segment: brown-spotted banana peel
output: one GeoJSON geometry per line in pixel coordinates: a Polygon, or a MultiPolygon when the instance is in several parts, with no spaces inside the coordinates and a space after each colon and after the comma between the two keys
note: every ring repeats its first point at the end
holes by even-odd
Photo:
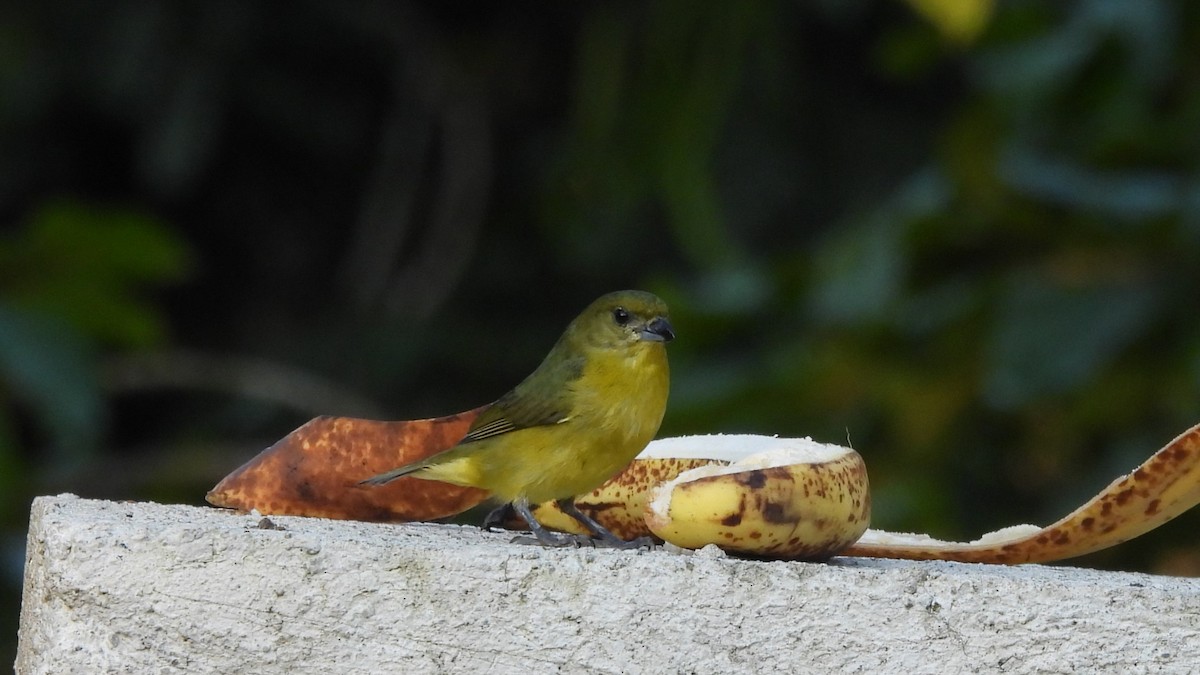
{"type": "MultiPolygon", "coordinates": [[[[696,549],[712,543],[725,550],[749,556],[778,559],[826,559],[838,553],[858,539],[868,527],[870,515],[870,495],[865,465],[860,455],[852,449],[795,438],[786,439],[758,436],[714,437],[752,454],[726,465],[710,465],[688,470],[652,489],[644,517],[654,535],[679,547],[696,549]]],[[[703,438],[668,439],[686,444],[703,443],[703,438]]]]}
{"type": "MultiPolygon", "coordinates": [[[[857,539],[868,526],[870,504],[866,470],[861,457],[851,449],[815,443],[808,439],[786,439],[756,435],[705,435],[662,439],[652,442],[629,467],[596,490],[576,498],[576,505],[620,537],[630,539],[651,534],[682,547],[697,549],[711,542],[731,552],[770,558],[827,558],[857,539]],[[656,496],[657,510],[648,508],[652,490],[656,496]]],[[[582,534],[574,520],[564,516],[552,502],[534,508],[535,516],[546,526],[582,534]]]]}
{"type": "Polygon", "coordinates": [[[910,559],[931,559],[1008,564],[1055,561],[1083,555],[1122,543],[1153,529],[1200,503],[1200,424],[1180,435],[1130,473],[1115,480],[1094,498],[1067,516],[1045,528],[1029,525],[1014,526],[990,533],[973,542],[941,542],[924,535],[902,534],[869,530],[860,540],[841,554],[849,555],[910,559]]]}

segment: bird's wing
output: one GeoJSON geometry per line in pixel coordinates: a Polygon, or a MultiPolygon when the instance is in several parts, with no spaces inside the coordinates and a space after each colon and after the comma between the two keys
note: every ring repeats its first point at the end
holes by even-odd
{"type": "Polygon", "coordinates": [[[360,484],[378,485],[415,472],[469,455],[476,449],[462,447],[470,443],[531,427],[559,424],[568,421],[570,413],[570,387],[583,373],[584,361],[582,357],[565,357],[554,359],[548,359],[529,377],[482,412],[476,419],[466,435],[454,446],[412,463],[361,481],[360,484]]]}
{"type": "Polygon", "coordinates": [[[578,378],[583,369],[581,360],[565,360],[550,372],[542,371],[542,378],[530,378],[500,398],[479,416],[459,445],[489,438],[526,428],[558,424],[567,421],[570,413],[568,390],[572,381],[578,378]]]}
{"type": "Polygon", "coordinates": [[[522,396],[522,389],[518,387],[499,399],[480,414],[467,434],[454,446],[422,459],[361,481],[360,484],[380,485],[427,468],[462,457],[470,452],[464,445],[528,427],[557,424],[568,418],[553,401],[543,401],[531,396],[522,396]]]}
{"type": "Polygon", "coordinates": [[[555,401],[540,401],[525,397],[520,397],[515,390],[500,399],[481,415],[471,429],[460,441],[459,445],[492,437],[521,429],[538,426],[557,424],[567,420],[567,411],[555,401]]]}

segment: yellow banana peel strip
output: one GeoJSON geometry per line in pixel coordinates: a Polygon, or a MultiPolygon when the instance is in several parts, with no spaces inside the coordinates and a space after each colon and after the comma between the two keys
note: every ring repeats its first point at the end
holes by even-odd
{"type": "Polygon", "coordinates": [[[869,529],[855,544],[838,555],[1008,564],[1050,562],[1085,555],[1132,539],[1159,526],[1200,503],[1200,424],[1178,436],[1132,472],[1117,479],[1086,504],[1052,525],[1042,528],[1030,525],[1015,526],[990,533],[973,542],[942,542],[924,535],[892,533],[869,529]]]}

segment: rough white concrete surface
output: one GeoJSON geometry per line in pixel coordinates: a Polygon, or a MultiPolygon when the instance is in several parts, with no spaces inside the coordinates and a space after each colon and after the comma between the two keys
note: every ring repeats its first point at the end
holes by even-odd
{"type": "Polygon", "coordinates": [[[1015,567],[843,559],[824,564],[746,561],[711,552],[552,550],[508,544],[509,535],[483,533],[477,529],[425,524],[398,526],[287,517],[270,518],[285,529],[259,529],[261,518],[207,508],[84,500],[67,495],[38,498],[32,507],[17,673],[609,673],[1200,673],[1200,580],[1040,566],[1015,567]]]}

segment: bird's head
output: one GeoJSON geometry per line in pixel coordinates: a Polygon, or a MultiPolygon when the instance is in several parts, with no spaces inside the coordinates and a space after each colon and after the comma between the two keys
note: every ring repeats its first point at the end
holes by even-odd
{"type": "Polygon", "coordinates": [[[663,343],[671,341],[676,336],[668,317],[668,309],[664,301],[649,292],[629,290],[606,294],[595,301],[577,317],[568,330],[576,334],[590,344],[614,348],[640,343],[663,343]]]}

